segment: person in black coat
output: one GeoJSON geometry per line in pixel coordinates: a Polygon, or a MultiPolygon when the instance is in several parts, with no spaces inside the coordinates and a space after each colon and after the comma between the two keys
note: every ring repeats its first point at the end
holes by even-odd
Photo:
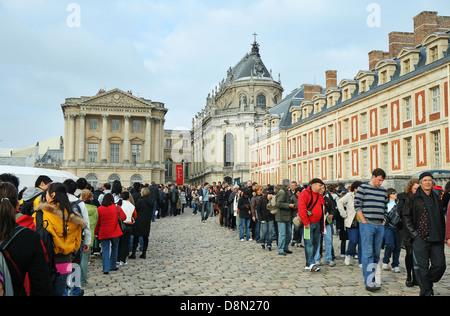
{"type": "MultiPolygon", "coordinates": [[[[51,288],[50,273],[42,246],[39,234],[31,229],[19,226],[16,222],[16,216],[19,204],[17,197],[17,190],[14,185],[8,182],[0,182],[0,242],[1,248],[5,249],[4,257],[10,273],[12,286],[14,292],[14,296],[26,296],[28,289],[30,296],[51,296],[51,288]],[[24,287],[25,276],[28,273],[30,289],[24,287]]],[[[6,281],[0,272],[0,296],[6,295],[6,281]]]]}
{"type": "Polygon", "coordinates": [[[136,251],[139,241],[139,237],[143,237],[143,250],[140,258],[145,259],[146,257],[146,252],[148,248],[148,245],[152,219],[154,202],[151,197],[149,188],[144,187],[141,191],[141,197],[136,204],[136,208],[137,216],[135,223],[133,226],[133,242],[132,253],[130,259],[136,259],[136,251]]]}

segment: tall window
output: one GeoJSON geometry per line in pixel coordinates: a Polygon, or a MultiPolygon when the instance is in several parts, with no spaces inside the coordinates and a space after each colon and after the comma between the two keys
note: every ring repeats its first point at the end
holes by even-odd
{"type": "Polygon", "coordinates": [[[94,163],[98,162],[98,144],[96,143],[89,143],[88,146],[88,162],[90,163],[94,163]]]}
{"type": "Polygon", "coordinates": [[[112,119],[111,124],[111,131],[119,131],[120,129],[120,120],[116,119],[112,119]]]}
{"type": "Polygon", "coordinates": [[[440,167],[441,165],[441,142],[440,131],[439,131],[432,133],[432,144],[433,142],[432,149],[433,153],[432,154],[434,167],[440,167]]]}
{"type": "Polygon", "coordinates": [[[172,178],[173,176],[173,161],[171,159],[167,159],[165,162],[165,175],[166,179],[172,178]]]}
{"type": "Polygon", "coordinates": [[[225,135],[224,144],[224,163],[226,167],[233,166],[234,166],[234,136],[230,133],[229,133],[225,135]]]}
{"type": "Polygon", "coordinates": [[[110,144],[110,162],[113,163],[119,163],[120,157],[120,144],[110,144]]]}
{"type": "Polygon", "coordinates": [[[408,121],[412,120],[412,110],[411,101],[411,97],[408,97],[403,99],[404,103],[404,121],[408,121]]]}
{"type": "Polygon", "coordinates": [[[132,163],[141,163],[141,151],[142,145],[138,144],[132,144],[132,152],[131,150],[132,158],[132,163]]]}
{"type": "Polygon", "coordinates": [[[440,112],[440,89],[438,85],[437,87],[433,88],[432,89],[432,113],[440,112]]]}
{"type": "Polygon", "coordinates": [[[98,128],[98,119],[91,119],[89,120],[90,130],[97,130],[98,128]]]}
{"type": "Polygon", "coordinates": [[[141,121],[139,120],[134,120],[133,123],[133,132],[137,133],[141,132],[141,121]]]}
{"type": "Polygon", "coordinates": [[[265,95],[261,94],[260,93],[257,97],[257,107],[265,108],[266,106],[266,99],[265,95]]]}

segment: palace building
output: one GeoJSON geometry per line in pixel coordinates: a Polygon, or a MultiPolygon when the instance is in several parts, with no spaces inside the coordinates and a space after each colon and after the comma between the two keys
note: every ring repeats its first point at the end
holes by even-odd
{"type": "Polygon", "coordinates": [[[317,177],[328,183],[343,183],[348,185],[357,180],[370,181],[372,170],[379,167],[385,170],[388,176],[385,185],[403,189],[406,182],[417,173],[434,169],[450,169],[449,134],[449,118],[450,46],[450,17],[438,16],[437,12],[425,11],[414,17],[414,33],[395,32],[389,33],[389,52],[373,51],[369,53],[369,69],[359,71],[354,78],[337,81],[337,71],[326,71],[326,87],[305,84],[293,91],[268,111],[258,136],[250,141],[251,171],[251,180],[263,184],[276,184],[287,178],[304,184],[317,177]]]}
{"type": "Polygon", "coordinates": [[[164,146],[164,123],[167,110],[162,103],[134,96],[131,91],[125,92],[119,89],[115,89],[108,91],[101,89],[97,95],[91,97],[69,98],[61,105],[65,120],[64,139],[64,157],[62,169],[70,172],[79,177],[85,177],[93,186],[98,182],[112,182],[119,179],[124,186],[129,186],[136,182],[149,182],[165,183],[164,146]]]}
{"type": "Polygon", "coordinates": [[[230,183],[248,181],[251,169],[248,142],[256,137],[256,131],[263,122],[267,110],[271,108],[281,100],[283,89],[279,80],[273,80],[272,71],[267,69],[262,61],[255,33],[255,38],[251,52],[246,54],[234,67],[228,69],[227,76],[207,97],[205,108],[193,118],[191,134],[192,157],[190,169],[190,179],[193,184],[203,184],[204,182],[223,181],[230,183]]]}

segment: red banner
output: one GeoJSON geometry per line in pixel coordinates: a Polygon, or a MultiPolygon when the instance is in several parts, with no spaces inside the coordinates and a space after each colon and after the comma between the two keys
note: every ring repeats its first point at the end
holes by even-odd
{"type": "Polygon", "coordinates": [[[176,165],[176,179],[177,185],[184,185],[183,180],[184,180],[183,165],[176,165]]]}

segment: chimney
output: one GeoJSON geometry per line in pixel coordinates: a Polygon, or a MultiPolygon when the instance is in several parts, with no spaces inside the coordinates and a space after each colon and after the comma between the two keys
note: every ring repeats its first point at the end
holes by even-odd
{"type": "Polygon", "coordinates": [[[393,32],[389,33],[389,58],[392,58],[391,59],[396,57],[403,47],[412,47],[416,46],[414,42],[415,42],[415,35],[414,33],[404,32],[393,32]]]}
{"type": "Polygon", "coordinates": [[[425,37],[431,33],[436,32],[438,28],[438,19],[437,12],[431,11],[424,11],[414,17],[414,42],[415,46],[420,45],[422,41],[425,37]]]}
{"type": "Polygon", "coordinates": [[[305,84],[303,85],[304,89],[304,100],[311,101],[313,97],[314,96],[318,94],[322,93],[322,87],[319,85],[305,84]]]}
{"type": "Polygon", "coordinates": [[[330,88],[337,87],[337,71],[335,70],[327,70],[326,73],[326,89],[330,88]]]}
{"type": "Polygon", "coordinates": [[[389,54],[390,53],[379,50],[374,50],[370,52],[369,53],[369,70],[373,70],[378,62],[384,59],[388,59],[389,58],[389,54]]]}

